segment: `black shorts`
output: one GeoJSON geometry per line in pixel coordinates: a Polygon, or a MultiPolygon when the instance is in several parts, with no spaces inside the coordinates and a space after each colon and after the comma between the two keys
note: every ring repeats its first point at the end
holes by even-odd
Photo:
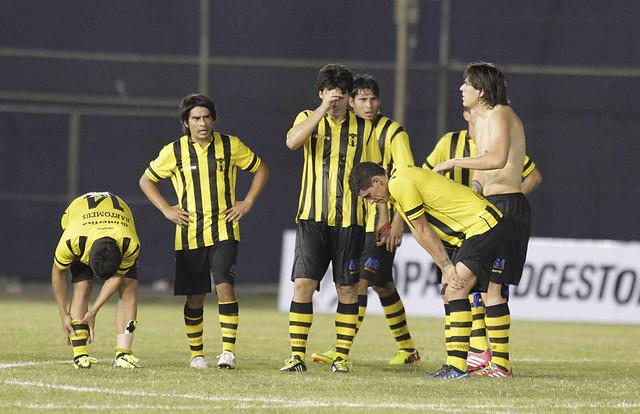
{"type": "Polygon", "coordinates": [[[471,237],[465,240],[452,258],[454,264],[461,262],[472,271],[476,278],[477,282],[472,291],[486,292],[490,282],[492,266],[503,242],[504,235],[503,230],[503,224],[501,220],[497,225],[485,233],[471,237]]]}
{"type": "Polygon", "coordinates": [[[239,245],[238,241],[232,240],[218,241],[213,246],[189,250],[176,250],[174,289],[174,295],[199,295],[211,292],[211,280],[213,279],[215,285],[222,283],[229,283],[234,286],[235,280],[234,269],[239,245]]]}
{"type": "MultiPolygon", "coordinates": [[[[83,263],[79,260],[75,260],[70,266],[70,270],[72,277],[72,283],[76,283],[88,280],[92,280],[94,276],[93,272],[89,265],[83,263]]],[[[138,279],[137,275],[138,271],[137,266],[137,258],[133,265],[125,275],[125,277],[136,280],[138,279]]]]}
{"type": "Polygon", "coordinates": [[[364,238],[364,226],[351,226],[346,228],[326,225],[326,223],[302,220],[297,225],[294,260],[291,279],[302,278],[310,278],[320,282],[324,276],[330,261],[332,264],[333,280],[336,284],[345,285],[353,285],[359,281],[359,259],[362,253],[364,238]]]}
{"type": "Polygon", "coordinates": [[[389,282],[393,282],[393,263],[395,256],[395,251],[389,252],[384,245],[377,246],[374,238],[375,232],[367,232],[365,235],[364,247],[362,255],[360,259],[361,267],[360,278],[368,280],[368,285],[383,287],[389,282]]]}
{"type": "Polygon", "coordinates": [[[525,263],[531,230],[531,211],[529,203],[526,197],[521,193],[514,193],[510,194],[502,194],[489,196],[485,198],[496,206],[503,214],[503,218],[502,222],[504,227],[503,242],[493,265],[491,280],[497,283],[518,285],[522,276],[523,268],[525,263]]]}

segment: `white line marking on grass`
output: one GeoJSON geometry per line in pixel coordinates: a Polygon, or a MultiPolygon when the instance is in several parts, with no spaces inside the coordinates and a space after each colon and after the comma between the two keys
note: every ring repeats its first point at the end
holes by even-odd
{"type": "Polygon", "coordinates": [[[28,366],[40,365],[57,364],[64,364],[71,363],[71,360],[58,360],[56,361],[23,361],[11,363],[0,363],[0,369],[28,366]]]}

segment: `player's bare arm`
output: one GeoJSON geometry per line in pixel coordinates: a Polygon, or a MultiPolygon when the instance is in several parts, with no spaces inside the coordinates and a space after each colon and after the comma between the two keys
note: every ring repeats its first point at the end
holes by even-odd
{"type": "Polygon", "coordinates": [[[404,232],[404,222],[400,213],[396,211],[392,221],[388,236],[386,239],[386,247],[388,251],[395,251],[397,247],[401,245],[404,232]]]}
{"type": "Polygon", "coordinates": [[[169,204],[160,193],[155,183],[144,173],[139,180],[139,184],[141,189],[154,206],[160,210],[165,217],[170,221],[183,228],[192,223],[190,216],[194,216],[195,214],[183,210],[179,205],[171,206],[169,204]]]}
{"type": "Polygon", "coordinates": [[[74,335],[75,332],[72,326],[72,319],[68,312],[67,305],[67,291],[66,270],[60,269],[54,262],[52,269],[52,289],[57,302],[61,319],[66,345],[69,346],[70,342],[69,335],[74,335]]]}
{"type": "Polygon", "coordinates": [[[521,185],[522,193],[526,195],[530,194],[533,190],[539,186],[542,180],[541,173],[536,166],[531,172],[524,180],[521,185]]]}
{"type": "Polygon", "coordinates": [[[456,269],[448,255],[440,239],[430,226],[424,214],[415,219],[411,220],[411,226],[414,237],[418,242],[431,256],[436,264],[441,270],[443,274],[442,280],[442,284],[447,284],[453,288],[458,289],[463,289],[466,285],[466,281],[457,275],[456,269]]]}
{"type": "Polygon", "coordinates": [[[261,163],[256,171],[252,180],[251,186],[244,200],[235,202],[236,204],[222,213],[226,215],[225,220],[228,222],[236,222],[249,212],[266,184],[269,176],[269,170],[265,164],[261,163]]]}
{"type": "MultiPolygon", "coordinates": [[[[483,153],[474,157],[456,158],[443,162],[434,167],[433,171],[439,173],[443,173],[451,170],[456,167],[478,170],[493,170],[505,168],[508,160],[511,143],[509,131],[509,120],[508,113],[504,110],[494,110],[488,115],[487,124],[489,140],[486,140],[487,144],[482,146],[483,153]]],[[[480,138],[478,136],[478,151],[481,152],[480,138]]]]}
{"type": "Polygon", "coordinates": [[[328,112],[331,107],[337,104],[337,102],[343,99],[347,99],[346,94],[342,92],[338,87],[337,89],[321,91],[320,95],[322,102],[320,106],[310,114],[308,118],[295,126],[290,130],[286,140],[286,144],[291,150],[295,150],[304,144],[310,137],[317,125],[328,112]]]}

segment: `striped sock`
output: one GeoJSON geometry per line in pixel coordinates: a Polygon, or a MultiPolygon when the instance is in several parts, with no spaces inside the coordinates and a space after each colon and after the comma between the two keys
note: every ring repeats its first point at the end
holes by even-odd
{"type": "Polygon", "coordinates": [[[474,300],[473,295],[469,295],[469,299],[471,306],[472,319],[473,319],[471,332],[469,352],[480,354],[484,353],[488,348],[486,327],[485,320],[485,312],[484,303],[480,300],[477,307],[473,306],[474,300]]]}
{"type": "Polygon", "coordinates": [[[346,361],[355,335],[358,318],[358,303],[346,304],[339,302],[337,308],[335,319],[335,323],[337,339],[336,348],[336,358],[340,357],[346,361]]]}
{"type": "Polygon", "coordinates": [[[219,310],[219,318],[221,329],[223,346],[223,350],[227,350],[235,354],[235,347],[239,318],[238,309],[239,311],[238,301],[231,302],[218,302],[219,310]]]}
{"type": "Polygon", "coordinates": [[[386,318],[389,327],[397,343],[399,349],[403,349],[411,352],[415,350],[415,345],[411,337],[407,323],[406,313],[401,299],[396,289],[393,294],[389,296],[380,299],[386,318]]]}
{"type": "Polygon", "coordinates": [[[368,296],[366,295],[358,295],[358,319],[356,327],[356,334],[357,334],[364,319],[366,313],[366,309],[368,304],[368,296]]]}
{"type": "Polygon", "coordinates": [[[446,365],[451,365],[452,359],[451,340],[450,319],[451,319],[450,315],[450,311],[449,304],[444,304],[445,316],[445,327],[444,325],[447,358],[445,364],[446,365]]]}
{"type": "Polygon", "coordinates": [[[80,324],[80,320],[72,320],[72,326],[76,334],[70,335],[71,344],[72,344],[74,355],[74,361],[78,358],[82,356],[88,356],[87,346],[87,342],[89,334],[89,329],[88,324],[80,324]]]}
{"type": "Polygon", "coordinates": [[[191,358],[199,356],[204,356],[203,349],[203,308],[197,309],[191,309],[185,303],[184,310],[184,319],[187,337],[189,342],[191,353],[191,358]]]}
{"type": "Polygon", "coordinates": [[[451,351],[451,363],[450,365],[462,372],[467,372],[467,357],[469,346],[469,340],[472,323],[472,319],[470,305],[468,298],[463,299],[453,300],[449,302],[450,311],[451,351]]]}
{"type": "Polygon", "coordinates": [[[290,306],[289,319],[289,331],[292,356],[298,356],[303,362],[305,359],[308,336],[313,318],[313,306],[312,302],[302,303],[292,301],[290,306]]]}
{"type": "Polygon", "coordinates": [[[510,311],[507,303],[486,307],[486,325],[491,345],[492,357],[491,362],[507,372],[511,370],[511,364],[509,358],[509,344],[510,322],[510,311]]]}

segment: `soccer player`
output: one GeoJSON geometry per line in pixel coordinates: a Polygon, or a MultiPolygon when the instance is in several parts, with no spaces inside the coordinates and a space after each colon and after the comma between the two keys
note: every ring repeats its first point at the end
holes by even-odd
{"type": "Polygon", "coordinates": [[[319,71],[316,81],[316,85],[321,104],[315,111],[305,110],[298,114],[291,129],[287,133],[286,144],[292,151],[304,147],[304,165],[298,211],[296,216],[297,230],[292,276],[294,291],[289,314],[289,326],[291,354],[281,371],[306,371],[305,360],[307,341],[313,317],[312,298],[331,261],[338,300],[335,322],[337,341],[335,356],[331,362],[332,372],[349,373],[351,365],[348,361],[348,354],[355,334],[358,318],[357,283],[359,279],[359,259],[363,249],[365,205],[358,195],[350,191],[348,182],[352,167],[363,160],[381,161],[380,154],[375,142],[371,121],[363,119],[347,110],[349,94],[353,89],[353,77],[348,68],[337,64],[329,64],[319,71]]]}
{"type": "Polygon", "coordinates": [[[390,200],[410,227],[415,239],[431,256],[442,272],[443,296],[449,306],[451,325],[451,338],[448,345],[453,351],[448,354],[446,364],[430,376],[436,378],[468,378],[467,355],[472,322],[471,310],[468,295],[473,288],[487,289],[492,264],[502,241],[501,212],[492,204],[468,188],[430,171],[414,166],[396,166],[388,175],[386,170],[376,163],[366,162],[355,167],[349,182],[352,191],[357,193],[369,203],[387,204],[390,200]],[[458,248],[452,260],[446,252],[445,247],[458,248]]]}
{"type": "MultiPolygon", "coordinates": [[[[422,167],[432,170],[434,166],[449,159],[476,156],[476,145],[473,138],[477,115],[470,108],[464,107],[463,112],[463,117],[468,123],[468,130],[447,133],[439,140],[432,152],[426,159],[422,167]]],[[[491,359],[491,353],[488,346],[486,334],[485,311],[479,292],[474,292],[471,296],[473,323],[467,364],[470,372],[486,367],[491,359]]],[[[527,195],[537,188],[542,180],[541,174],[533,161],[525,154],[524,166],[522,172],[523,181],[521,186],[523,194],[527,195]]],[[[457,167],[445,173],[445,176],[468,187],[472,187],[473,171],[457,167]]],[[[448,252],[451,256],[453,252],[448,252]]]]}
{"type": "Polygon", "coordinates": [[[222,350],[217,363],[218,368],[236,369],[235,345],[239,318],[238,313],[238,301],[234,290],[235,278],[234,270],[240,237],[238,221],[249,212],[267,182],[269,171],[265,164],[237,137],[212,131],[217,118],[215,104],[209,97],[193,94],[185,97],[180,104],[181,119],[185,135],[162,148],[157,158],[151,162],[139,181],[140,187],[152,204],[158,208],[168,220],[176,225],[175,245],[176,257],[174,295],[186,295],[184,318],[187,336],[191,351],[190,367],[200,369],[208,368],[208,364],[203,351],[203,309],[206,294],[211,292],[212,277],[218,299],[218,309],[222,338],[222,350]],[[236,181],[237,167],[254,174],[249,191],[243,201],[236,201],[236,181]],[[170,176],[178,199],[178,204],[172,207],[160,193],[155,183],[170,176]]]}
{"type": "MultiPolygon", "coordinates": [[[[389,204],[387,208],[393,220],[384,227],[390,226],[388,234],[381,240],[376,218],[377,209],[375,205],[370,205],[367,212],[364,250],[359,262],[365,266],[360,273],[360,280],[358,284],[358,302],[359,306],[358,323],[356,329],[357,334],[365,315],[368,301],[367,291],[370,284],[379,297],[389,326],[399,349],[390,364],[394,365],[411,364],[420,364],[421,358],[411,337],[403,304],[393,281],[392,268],[396,248],[401,244],[404,228],[401,215],[389,204]]],[[[375,129],[378,147],[380,148],[383,164],[390,169],[395,165],[413,165],[414,161],[410,148],[408,135],[402,126],[379,113],[380,99],[379,85],[372,75],[359,75],[354,78],[354,87],[349,98],[349,104],[357,116],[371,120],[375,129]]],[[[317,362],[330,363],[335,355],[336,347],[322,354],[312,354],[311,359],[317,362]]]]}
{"type": "Polygon", "coordinates": [[[66,344],[73,346],[75,369],[90,369],[97,359],[89,356],[86,342],[93,343],[95,318],[102,305],[117,291],[119,295],[115,316],[116,340],[114,367],[129,369],[141,368],[138,358],[132,355],[133,336],[137,323],[137,258],[141,249],[130,208],[122,199],[108,192],[92,192],[79,197],[72,201],[63,214],[61,221],[63,232],[55,251],[52,273],[52,289],[59,308],[66,344]],[[98,296],[89,310],[88,306],[94,275],[104,282],[98,296]],[[70,269],[73,286],[73,293],[67,312],[67,288],[66,269],[70,269]]]}
{"type": "Polygon", "coordinates": [[[491,280],[483,296],[486,312],[486,323],[492,354],[491,361],[487,367],[473,373],[473,376],[488,376],[492,377],[513,376],[509,356],[510,312],[503,286],[519,284],[525,260],[531,227],[531,216],[530,207],[526,197],[522,192],[521,178],[526,148],[524,129],[521,121],[509,105],[506,80],[496,65],[483,62],[469,64],[464,73],[464,82],[461,87],[463,106],[471,108],[478,116],[474,133],[478,154],[474,157],[455,158],[436,165],[433,172],[446,172],[456,167],[474,169],[474,189],[491,201],[504,214],[505,236],[501,251],[493,266],[491,280]]]}

